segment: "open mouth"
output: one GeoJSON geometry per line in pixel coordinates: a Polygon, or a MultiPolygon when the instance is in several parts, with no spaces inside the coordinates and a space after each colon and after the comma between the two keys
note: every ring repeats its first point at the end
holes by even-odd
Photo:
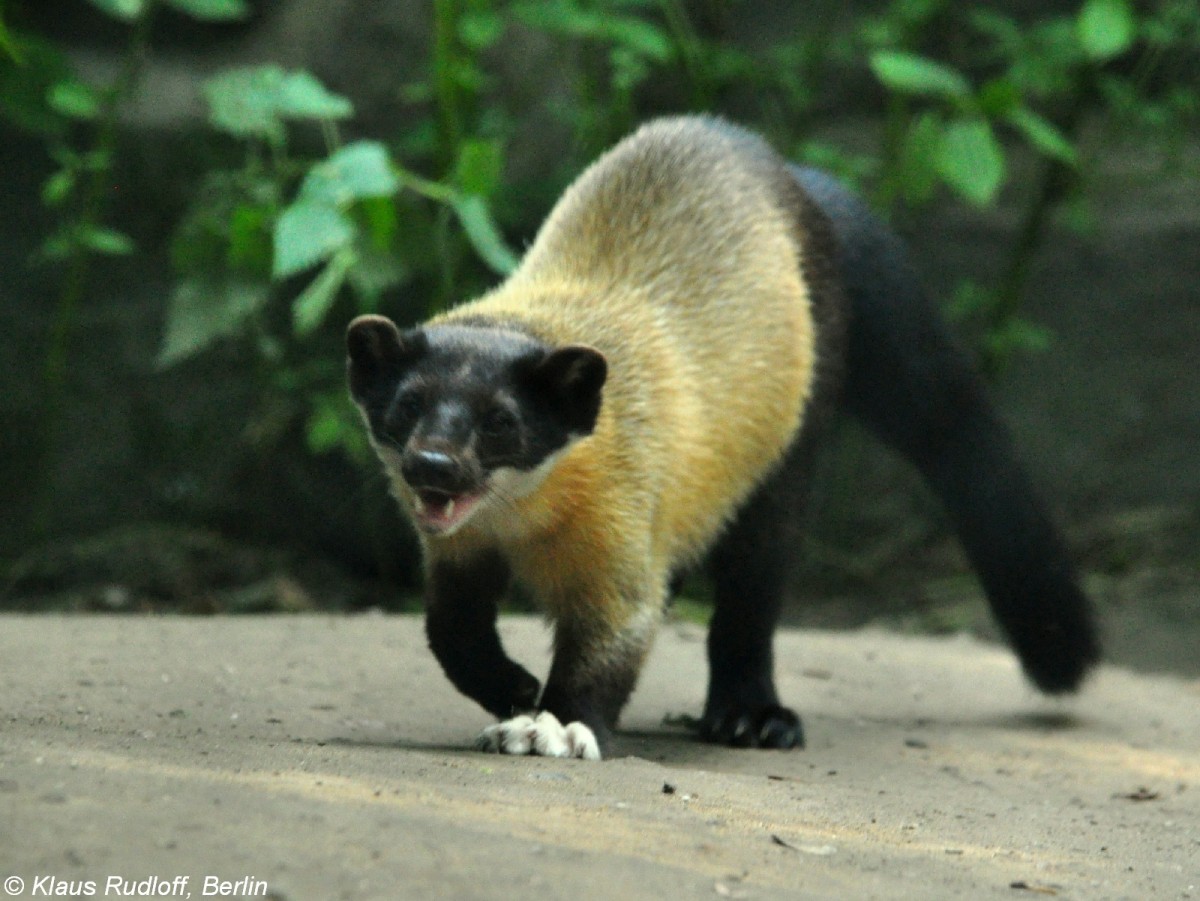
{"type": "Polygon", "coordinates": [[[483,498],[484,491],[457,493],[451,493],[433,489],[416,489],[415,494],[415,517],[417,526],[428,533],[443,533],[453,530],[468,518],[483,498]]]}

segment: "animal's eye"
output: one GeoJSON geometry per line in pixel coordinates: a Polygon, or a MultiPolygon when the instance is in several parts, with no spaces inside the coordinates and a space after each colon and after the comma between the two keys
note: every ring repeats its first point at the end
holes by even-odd
{"type": "Polygon", "coordinates": [[[393,404],[393,416],[402,423],[411,423],[420,417],[423,410],[423,400],[416,392],[409,392],[399,396],[393,404]]]}
{"type": "Polygon", "coordinates": [[[480,422],[480,431],[485,434],[494,437],[507,435],[514,431],[517,425],[517,420],[514,414],[504,407],[494,407],[484,414],[480,422]]]}

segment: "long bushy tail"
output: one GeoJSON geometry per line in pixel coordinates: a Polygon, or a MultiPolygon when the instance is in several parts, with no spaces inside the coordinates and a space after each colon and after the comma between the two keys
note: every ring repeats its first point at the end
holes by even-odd
{"type": "Polygon", "coordinates": [[[844,405],[916,466],[948,510],[966,554],[982,581],[995,617],[1007,635],[1029,678],[1045,693],[1074,691],[1101,654],[1091,605],[1081,590],[1063,540],[1045,513],[1016,454],[1009,432],[996,416],[970,361],[951,339],[938,314],[921,289],[899,239],[857,198],[822,172],[797,167],[795,176],[830,218],[840,244],[841,268],[850,300],[844,405]]]}

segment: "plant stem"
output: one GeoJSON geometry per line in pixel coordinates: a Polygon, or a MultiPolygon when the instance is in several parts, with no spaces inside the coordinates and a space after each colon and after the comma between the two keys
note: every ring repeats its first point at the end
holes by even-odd
{"type": "Polygon", "coordinates": [[[714,95],[712,81],[706,66],[706,59],[701,51],[701,40],[680,0],[661,0],[661,6],[669,28],[675,43],[681,66],[687,76],[691,95],[691,107],[699,112],[712,108],[714,95]]]}
{"type": "Polygon", "coordinates": [[[902,192],[900,182],[901,176],[900,165],[906,128],[910,120],[907,102],[900,94],[893,93],[887,99],[881,154],[880,177],[872,198],[876,207],[883,211],[885,215],[890,215],[902,192]]]}
{"type": "Polygon", "coordinates": [[[402,186],[410,189],[422,196],[440,203],[449,204],[459,198],[459,192],[453,188],[440,182],[431,181],[401,167],[396,167],[395,172],[402,186]]]}
{"type": "Polygon", "coordinates": [[[439,152],[439,165],[442,172],[449,172],[454,163],[462,138],[462,124],[458,83],[454,72],[456,61],[455,47],[458,18],[457,0],[434,0],[434,50],[433,54],[434,82],[437,110],[437,120],[439,152]]]}
{"type": "Polygon", "coordinates": [[[67,369],[77,312],[87,289],[93,253],[80,239],[91,229],[98,227],[103,217],[118,138],[120,109],[135,85],[148,49],[154,4],[150,2],[136,22],[116,79],[105,93],[92,148],[88,156],[93,162],[79,201],[76,221],[71,228],[73,241],[51,327],[43,368],[44,406],[37,456],[38,476],[30,529],[35,537],[43,537],[48,527],[53,460],[65,405],[67,369]]]}
{"type": "MultiPolygon", "coordinates": [[[[1058,159],[1050,159],[1044,164],[1037,188],[1025,211],[987,313],[986,328],[989,333],[999,330],[1018,316],[1026,294],[1034,260],[1039,249],[1044,243],[1044,234],[1054,209],[1070,190],[1075,178],[1075,169],[1058,159]]],[[[1087,73],[1080,73],[1071,92],[1070,104],[1059,126],[1062,132],[1074,146],[1079,124],[1090,90],[1090,79],[1087,73]]],[[[985,352],[982,361],[985,373],[990,376],[997,376],[1004,363],[985,352]]]]}

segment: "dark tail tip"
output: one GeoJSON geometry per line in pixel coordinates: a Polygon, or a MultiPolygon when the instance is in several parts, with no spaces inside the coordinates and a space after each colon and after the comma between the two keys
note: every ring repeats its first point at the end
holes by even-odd
{"type": "Polygon", "coordinates": [[[1038,586],[1032,590],[1027,585],[1019,602],[1007,602],[993,595],[993,607],[1027,676],[1038,689],[1047,694],[1056,695],[1076,692],[1101,656],[1101,645],[1090,602],[1071,578],[1056,583],[1038,586]]]}

